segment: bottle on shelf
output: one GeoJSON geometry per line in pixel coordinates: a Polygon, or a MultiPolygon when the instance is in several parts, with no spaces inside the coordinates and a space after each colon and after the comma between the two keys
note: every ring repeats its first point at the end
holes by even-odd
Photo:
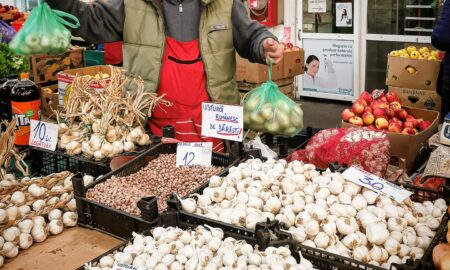
{"type": "Polygon", "coordinates": [[[17,84],[18,80],[18,76],[14,74],[7,77],[5,82],[3,83],[0,82],[0,121],[5,120],[10,121],[12,118],[11,95],[11,91],[13,87],[17,84]]]}
{"type": "Polygon", "coordinates": [[[11,94],[11,103],[13,114],[17,119],[17,125],[18,129],[16,135],[15,144],[18,146],[27,147],[29,144],[30,129],[30,125],[31,119],[36,120],[40,120],[41,114],[40,109],[40,105],[41,101],[38,87],[30,80],[28,73],[23,73],[20,75],[20,79],[17,83],[12,89],[11,94]]]}

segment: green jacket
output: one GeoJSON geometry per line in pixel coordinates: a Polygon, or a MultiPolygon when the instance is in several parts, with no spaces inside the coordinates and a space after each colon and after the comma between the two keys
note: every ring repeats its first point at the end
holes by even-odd
{"type": "MultiPolygon", "coordinates": [[[[165,22],[172,17],[167,15],[167,9],[163,9],[162,0],[119,0],[97,1],[88,5],[78,1],[46,0],[52,7],[71,13],[78,17],[82,25],[74,34],[94,43],[99,43],[123,40],[124,44],[123,51],[124,67],[132,74],[141,76],[144,80],[149,91],[157,92],[165,43],[166,26],[165,22]]],[[[264,63],[264,55],[262,47],[263,40],[269,37],[275,38],[264,27],[249,19],[244,6],[239,0],[201,0],[199,31],[198,35],[201,53],[205,68],[208,94],[213,102],[228,104],[235,104],[239,103],[240,98],[235,79],[236,62],[235,57],[235,49],[243,57],[253,62],[264,63]]]]}

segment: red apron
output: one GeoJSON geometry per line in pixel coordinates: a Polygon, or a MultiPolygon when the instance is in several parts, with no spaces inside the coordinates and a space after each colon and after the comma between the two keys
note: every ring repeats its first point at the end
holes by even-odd
{"type": "Polygon", "coordinates": [[[152,133],[158,136],[162,136],[162,127],[169,125],[173,126],[175,130],[175,139],[186,142],[213,142],[213,151],[218,152],[223,152],[224,148],[222,141],[218,139],[201,136],[201,122],[202,118],[201,103],[210,101],[206,88],[206,79],[203,62],[200,55],[200,51],[198,39],[187,42],[180,42],[170,37],[166,37],[166,46],[162,63],[158,93],[159,96],[165,94],[165,99],[170,101],[174,104],[169,107],[162,105],[156,107],[149,122],[149,127],[152,133]]]}

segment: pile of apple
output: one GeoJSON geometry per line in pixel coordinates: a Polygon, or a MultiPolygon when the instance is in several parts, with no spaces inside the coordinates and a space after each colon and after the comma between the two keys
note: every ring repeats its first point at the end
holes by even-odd
{"type": "Polygon", "coordinates": [[[290,43],[286,43],[282,42],[279,44],[283,45],[284,49],[285,52],[296,51],[300,50],[301,49],[297,46],[296,46],[289,42],[290,43]]]}
{"type": "Polygon", "coordinates": [[[27,18],[25,18],[27,14],[22,12],[19,12],[19,10],[13,6],[8,5],[4,5],[0,4],[0,13],[4,13],[2,14],[8,13],[12,15],[14,20],[20,20],[22,17],[24,21],[27,18]]]}
{"type": "Polygon", "coordinates": [[[439,54],[438,50],[435,50],[431,51],[426,47],[422,47],[418,49],[414,46],[410,46],[405,49],[397,50],[389,52],[391,56],[398,57],[415,59],[428,60],[435,60],[435,61],[439,60],[439,54]]]}
{"type": "Polygon", "coordinates": [[[414,135],[426,129],[430,126],[430,121],[425,120],[420,118],[418,119],[411,115],[403,108],[397,94],[394,92],[383,93],[378,97],[375,100],[370,93],[364,91],[360,96],[353,104],[351,109],[345,109],[342,113],[342,118],[344,121],[356,126],[366,126],[376,131],[384,130],[389,132],[406,134],[409,135],[414,135]]]}

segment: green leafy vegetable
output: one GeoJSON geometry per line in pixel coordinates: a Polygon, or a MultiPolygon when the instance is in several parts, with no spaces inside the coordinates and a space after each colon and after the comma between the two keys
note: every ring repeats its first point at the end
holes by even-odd
{"type": "Polygon", "coordinates": [[[18,74],[29,71],[29,66],[28,62],[26,58],[18,55],[13,52],[6,43],[0,43],[0,78],[4,78],[11,74],[18,74]]]}

